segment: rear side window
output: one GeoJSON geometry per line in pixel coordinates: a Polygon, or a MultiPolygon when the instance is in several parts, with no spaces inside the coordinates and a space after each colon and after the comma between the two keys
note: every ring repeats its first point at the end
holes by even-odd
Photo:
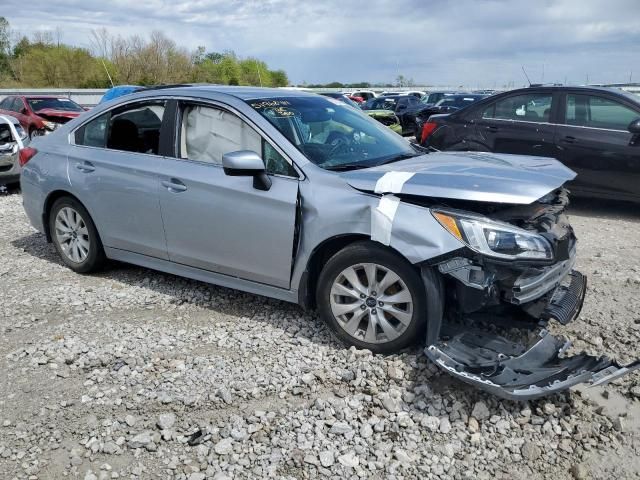
{"type": "Polygon", "coordinates": [[[251,150],[262,156],[267,173],[291,176],[297,176],[293,168],[286,159],[257,132],[249,125],[233,113],[207,106],[197,105],[188,105],[183,109],[180,136],[180,158],[218,165],[222,165],[222,156],[227,153],[243,150],[251,150]]]}
{"type": "Polygon", "coordinates": [[[124,151],[151,154],[159,154],[160,131],[165,109],[165,101],[154,101],[133,104],[110,111],[96,118],[79,128],[75,133],[75,144],[124,151]]]}
{"type": "Polygon", "coordinates": [[[11,106],[13,99],[12,97],[6,97],[8,98],[4,98],[0,103],[0,109],[9,110],[11,106]]]}
{"type": "Polygon", "coordinates": [[[494,103],[483,111],[483,118],[491,119],[512,120],[531,122],[550,122],[551,106],[552,94],[527,94],[510,96],[502,99],[494,103]]]}
{"type": "Polygon", "coordinates": [[[634,120],[640,117],[640,113],[618,102],[602,97],[590,95],[570,94],[567,95],[566,112],[566,123],[569,125],[618,130],[627,130],[629,124],[634,120]]]}

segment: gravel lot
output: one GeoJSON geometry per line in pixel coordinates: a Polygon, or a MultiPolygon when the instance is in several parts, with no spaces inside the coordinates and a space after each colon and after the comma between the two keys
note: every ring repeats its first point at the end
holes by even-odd
{"type": "MultiPolygon", "coordinates": [[[[317,318],[293,305],[116,263],[97,276],[79,276],[61,265],[53,247],[30,227],[21,207],[20,194],[0,195],[0,478],[82,479],[131,478],[225,479],[230,478],[350,478],[385,479],[433,478],[492,479],[640,478],[640,374],[630,375],[605,388],[580,390],[525,404],[502,401],[461,384],[438,372],[416,349],[400,355],[380,356],[339,346],[317,318]]],[[[578,350],[609,353],[625,363],[640,354],[640,213],[632,206],[577,205],[571,218],[580,238],[578,267],[590,277],[590,290],[581,318],[565,329],[578,350]]]]}

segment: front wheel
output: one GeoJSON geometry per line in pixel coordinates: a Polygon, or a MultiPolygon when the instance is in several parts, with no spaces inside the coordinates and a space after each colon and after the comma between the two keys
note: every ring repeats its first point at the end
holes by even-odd
{"type": "Polygon", "coordinates": [[[425,288],[420,276],[414,267],[398,254],[373,242],[367,241],[352,244],[331,257],[320,274],[316,296],[319,313],[339,339],[346,344],[368,349],[376,353],[390,353],[398,351],[416,342],[424,331],[427,317],[425,288]]]}

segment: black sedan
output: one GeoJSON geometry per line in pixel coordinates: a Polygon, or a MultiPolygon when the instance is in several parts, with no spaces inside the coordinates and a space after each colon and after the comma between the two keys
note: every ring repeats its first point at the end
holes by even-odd
{"type": "Polygon", "coordinates": [[[556,158],[578,174],[572,185],[572,191],[577,195],[633,201],[640,203],[640,98],[621,90],[608,88],[555,86],[551,87],[531,87],[502,93],[480,101],[468,108],[451,114],[431,116],[423,126],[420,136],[421,144],[443,150],[497,152],[556,158]]]}

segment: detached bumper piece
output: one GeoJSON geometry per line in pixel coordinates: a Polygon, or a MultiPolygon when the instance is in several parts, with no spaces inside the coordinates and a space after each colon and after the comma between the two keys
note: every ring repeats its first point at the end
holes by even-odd
{"type": "MultiPolygon", "coordinates": [[[[603,384],[639,368],[640,360],[623,367],[605,356],[595,357],[584,353],[571,357],[564,357],[564,353],[571,344],[563,338],[550,335],[546,330],[542,330],[537,341],[529,348],[496,335],[485,332],[465,329],[459,332],[426,348],[425,353],[434,363],[451,375],[465,382],[503,398],[513,400],[530,400],[565,390],[579,383],[603,384]]],[[[441,338],[447,337],[446,330],[441,338]]]]}

